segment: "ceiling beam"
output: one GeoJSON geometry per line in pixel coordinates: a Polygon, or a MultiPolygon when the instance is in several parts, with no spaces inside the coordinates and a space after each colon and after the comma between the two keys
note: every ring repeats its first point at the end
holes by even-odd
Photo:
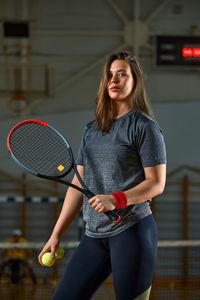
{"type": "Polygon", "coordinates": [[[53,35],[58,36],[122,36],[124,35],[124,31],[122,30],[84,30],[35,30],[37,31],[32,31],[32,35],[37,36],[48,36],[48,37],[53,35]]]}
{"type": "Polygon", "coordinates": [[[115,13],[119,18],[122,22],[126,24],[128,21],[128,20],[122,12],[122,11],[116,4],[113,0],[107,0],[107,2],[113,10],[115,13]]]}
{"type": "Polygon", "coordinates": [[[174,0],[164,0],[156,7],[158,8],[153,9],[153,10],[145,20],[144,22],[147,24],[148,24],[163,10],[169,3],[173,1],[174,0]]]}

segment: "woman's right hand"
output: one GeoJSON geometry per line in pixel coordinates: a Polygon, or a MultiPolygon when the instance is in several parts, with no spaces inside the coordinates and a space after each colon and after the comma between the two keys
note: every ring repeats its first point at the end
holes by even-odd
{"type": "Polygon", "coordinates": [[[43,254],[47,252],[51,252],[51,257],[53,258],[55,256],[55,252],[58,246],[59,246],[59,242],[60,242],[58,238],[52,237],[51,237],[45,245],[42,250],[38,256],[38,260],[41,265],[44,266],[44,264],[42,262],[42,258],[43,254]]]}

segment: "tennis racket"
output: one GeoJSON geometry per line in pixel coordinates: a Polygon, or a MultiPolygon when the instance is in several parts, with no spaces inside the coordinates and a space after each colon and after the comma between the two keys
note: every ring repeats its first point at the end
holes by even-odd
{"type": "MultiPolygon", "coordinates": [[[[8,136],[7,145],[12,158],[22,167],[35,176],[55,181],[67,185],[80,191],[85,194],[89,199],[96,195],[89,190],[83,181],[77,169],[70,144],[68,142],[64,136],[53,127],[47,123],[39,120],[26,120],[19,123],[13,127],[8,136]],[[69,174],[72,169],[73,169],[78,179],[82,186],[82,188],[67,181],[62,179],[64,177],[69,174]]],[[[120,216],[115,212],[109,211],[104,213],[115,223],[119,222],[120,216]]]]}

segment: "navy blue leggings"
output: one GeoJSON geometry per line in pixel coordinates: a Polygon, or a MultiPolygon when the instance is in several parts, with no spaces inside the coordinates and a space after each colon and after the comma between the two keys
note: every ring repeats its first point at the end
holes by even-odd
{"type": "Polygon", "coordinates": [[[68,265],[61,279],[54,295],[53,300],[86,300],[90,299],[96,290],[112,272],[113,277],[116,300],[132,300],[146,290],[151,286],[153,273],[157,251],[157,227],[152,215],[149,215],[121,233],[109,238],[92,238],[85,236],[80,243],[68,265]]]}

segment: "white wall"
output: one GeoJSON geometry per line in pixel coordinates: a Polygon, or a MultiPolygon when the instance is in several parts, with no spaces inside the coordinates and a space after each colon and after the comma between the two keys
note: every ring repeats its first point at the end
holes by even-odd
{"type": "Polygon", "coordinates": [[[200,108],[200,102],[190,102],[192,103],[157,104],[153,105],[154,112],[157,120],[162,128],[164,133],[167,150],[168,166],[168,171],[180,166],[185,165],[196,167],[200,167],[200,132],[199,134],[200,126],[200,120],[199,116],[200,108]]]}

